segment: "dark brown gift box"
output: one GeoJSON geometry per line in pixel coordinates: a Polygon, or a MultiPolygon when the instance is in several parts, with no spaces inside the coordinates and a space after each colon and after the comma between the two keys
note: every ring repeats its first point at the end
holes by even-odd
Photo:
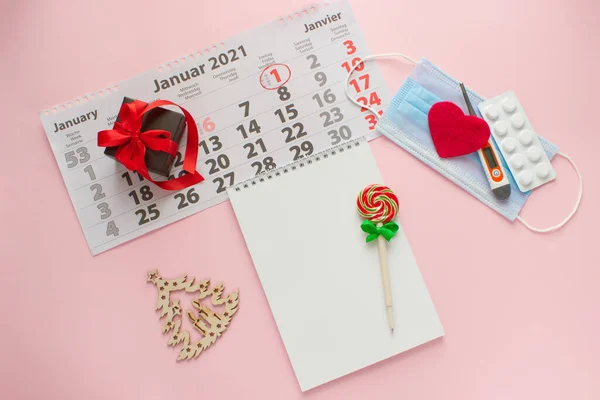
{"type": "MultiPolygon", "coordinates": [[[[158,107],[144,114],[142,120],[141,132],[149,130],[163,130],[171,133],[171,140],[176,142],[179,146],[186,124],[184,115],[173,111],[158,107]]],[[[147,148],[145,158],[146,165],[149,171],[168,177],[174,160],[174,157],[164,152],[152,150],[147,148]]],[[[118,146],[106,148],[104,154],[114,159],[118,146]]],[[[134,99],[124,97],[123,104],[132,103],[134,99]]],[[[119,115],[116,120],[119,121],[119,115]]]]}

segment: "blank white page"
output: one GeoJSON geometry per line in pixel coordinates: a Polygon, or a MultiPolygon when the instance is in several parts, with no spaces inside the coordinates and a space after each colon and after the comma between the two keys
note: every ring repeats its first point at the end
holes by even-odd
{"type": "MultiPolygon", "coordinates": [[[[356,210],[357,194],[368,184],[383,182],[368,143],[359,140],[300,161],[287,167],[256,178],[231,188],[229,196],[247,245],[302,391],[307,390],[442,336],[444,332],[408,243],[405,233],[402,229],[387,243],[396,330],[391,334],[387,320],[376,240],[366,244],[366,234],[359,228],[363,220],[356,210]]],[[[405,212],[400,199],[399,218],[405,212]]]]}

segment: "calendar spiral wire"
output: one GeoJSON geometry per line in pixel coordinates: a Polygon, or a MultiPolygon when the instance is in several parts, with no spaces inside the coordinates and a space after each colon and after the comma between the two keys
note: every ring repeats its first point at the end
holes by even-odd
{"type": "Polygon", "coordinates": [[[344,143],[319,152],[272,170],[264,172],[257,176],[238,183],[227,190],[234,190],[238,192],[258,185],[261,183],[272,180],[302,168],[306,167],[322,160],[327,159],[331,156],[335,156],[360,146],[366,145],[367,141],[365,137],[362,137],[357,139],[348,141],[344,143]]]}

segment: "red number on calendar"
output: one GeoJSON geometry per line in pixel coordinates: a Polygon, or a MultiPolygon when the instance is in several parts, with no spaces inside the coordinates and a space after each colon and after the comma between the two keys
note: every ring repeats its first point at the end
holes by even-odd
{"type": "Polygon", "coordinates": [[[211,120],[210,122],[210,117],[206,117],[203,121],[203,131],[208,133],[213,131],[215,129],[215,125],[211,120]]]}
{"type": "Polygon", "coordinates": [[[344,46],[346,46],[347,50],[347,54],[350,55],[354,54],[356,52],[356,48],[354,45],[352,40],[348,40],[343,42],[344,46]]]}
{"type": "Polygon", "coordinates": [[[367,106],[377,105],[381,105],[381,100],[375,91],[371,93],[368,100],[365,96],[362,96],[356,99],[359,103],[363,104],[364,107],[361,107],[361,112],[369,111],[368,110],[367,106]]]}
{"type": "Polygon", "coordinates": [[[276,90],[284,85],[288,82],[291,77],[291,71],[290,67],[284,64],[271,64],[263,69],[260,75],[259,80],[262,87],[267,90],[276,90]],[[276,79],[271,79],[271,76],[275,78],[276,79]]]}
{"type": "Polygon", "coordinates": [[[365,120],[369,123],[369,130],[373,130],[374,129],[377,122],[377,121],[376,117],[372,114],[370,114],[365,116],[365,120]]]}
{"type": "Polygon", "coordinates": [[[352,60],[352,64],[350,65],[348,61],[342,63],[342,67],[346,69],[347,72],[350,72],[353,67],[358,63],[360,63],[361,64],[356,67],[356,71],[361,71],[364,69],[364,65],[361,61],[360,58],[357,57],[352,60]]]}
{"type": "MultiPolygon", "coordinates": [[[[372,114],[368,114],[370,115],[366,115],[364,118],[369,124],[369,130],[374,130],[377,123],[377,118],[372,114]]],[[[380,116],[383,115],[383,111],[381,110],[377,112],[380,116]]]]}
{"type": "Polygon", "coordinates": [[[277,83],[281,82],[281,79],[277,70],[278,69],[272,69],[269,73],[269,74],[274,76],[277,82],[277,83]]]}
{"type": "Polygon", "coordinates": [[[368,111],[368,109],[366,108],[368,105],[368,101],[366,97],[360,97],[355,100],[363,105],[360,110],[362,112],[368,111]]]}
{"type": "Polygon", "coordinates": [[[369,81],[369,74],[364,74],[366,75],[359,76],[358,79],[353,79],[349,82],[354,88],[357,93],[359,93],[363,90],[368,90],[370,86],[369,81]],[[362,81],[364,88],[361,90],[360,86],[359,81],[362,81]]]}
{"type": "Polygon", "coordinates": [[[375,91],[370,95],[369,104],[372,105],[381,105],[381,100],[375,91]]]}
{"type": "Polygon", "coordinates": [[[362,112],[368,111],[368,110],[367,106],[369,105],[368,102],[367,98],[363,96],[356,99],[359,103],[363,104],[363,108],[362,106],[360,110],[362,112]]]}

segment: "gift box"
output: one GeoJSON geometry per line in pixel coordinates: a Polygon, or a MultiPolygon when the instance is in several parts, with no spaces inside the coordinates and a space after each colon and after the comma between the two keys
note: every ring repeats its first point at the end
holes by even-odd
{"type": "MultiPolygon", "coordinates": [[[[152,130],[164,130],[171,134],[171,140],[179,145],[186,125],[186,121],[183,114],[159,107],[157,107],[145,113],[142,118],[141,132],[152,130]]],[[[168,178],[175,158],[166,152],[154,150],[147,148],[145,156],[145,162],[148,170],[168,178]]],[[[106,148],[104,154],[114,159],[118,146],[106,148]]],[[[133,103],[134,99],[124,97],[123,104],[133,103]]],[[[120,121],[118,115],[116,121],[120,121]]]]}

